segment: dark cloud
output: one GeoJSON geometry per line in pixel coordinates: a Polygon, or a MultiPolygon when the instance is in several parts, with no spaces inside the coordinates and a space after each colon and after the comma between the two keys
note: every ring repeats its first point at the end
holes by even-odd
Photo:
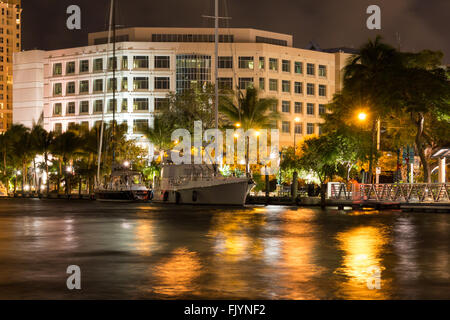
{"type": "MultiPolygon", "coordinates": [[[[303,47],[311,40],[315,40],[322,48],[343,46],[357,47],[369,38],[373,38],[377,34],[381,34],[385,40],[394,45],[401,44],[402,50],[418,50],[425,49],[442,50],[445,54],[446,63],[450,63],[450,43],[448,35],[450,28],[450,0],[444,0],[294,0],[219,0],[221,14],[233,16],[229,23],[230,27],[253,27],[278,32],[293,34],[296,47],[303,47]],[[382,30],[367,30],[366,25],[366,7],[372,4],[381,6],[382,30]]],[[[87,33],[104,29],[107,23],[107,11],[110,0],[23,0],[23,46],[25,50],[36,48],[51,49],[85,45],[87,41],[87,33]],[[82,10],[82,31],[70,31],[65,28],[66,8],[72,4],[78,4],[82,10]]],[[[212,21],[202,18],[201,14],[213,14],[213,0],[169,0],[159,1],[119,0],[119,14],[118,23],[125,26],[212,27],[212,21]]]]}

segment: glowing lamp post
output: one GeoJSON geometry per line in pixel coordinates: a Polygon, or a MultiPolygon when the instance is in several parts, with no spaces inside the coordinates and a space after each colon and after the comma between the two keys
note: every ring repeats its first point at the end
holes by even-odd
{"type": "MultiPolygon", "coordinates": [[[[381,123],[380,118],[377,118],[376,123],[377,129],[377,151],[381,150],[380,149],[380,144],[381,136],[380,138],[381,132],[381,123]]],[[[358,115],[358,120],[362,122],[366,120],[367,118],[367,114],[364,112],[359,112],[358,115]]],[[[376,169],[376,178],[375,183],[378,184],[379,184],[379,179],[380,171],[377,167],[376,169]]],[[[373,156],[373,151],[372,154],[371,156],[373,156]]]]}

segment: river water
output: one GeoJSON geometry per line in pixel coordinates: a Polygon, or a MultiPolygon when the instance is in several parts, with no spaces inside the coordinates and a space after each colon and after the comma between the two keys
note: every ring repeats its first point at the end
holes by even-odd
{"type": "Polygon", "coordinates": [[[395,211],[346,211],[274,206],[256,206],[241,208],[225,208],[161,205],[142,203],[104,203],[89,201],[16,199],[0,201],[0,299],[308,299],[450,299],[450,214],[406,213],[395,211]],[[69,265],[78,265],[81,271],[81,290],[67,290],[66,281],[69,276],[66,272],[69,265]]]}

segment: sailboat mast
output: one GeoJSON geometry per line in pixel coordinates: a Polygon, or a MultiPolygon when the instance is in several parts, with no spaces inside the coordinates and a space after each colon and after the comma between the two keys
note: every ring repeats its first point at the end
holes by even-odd
{"type": "Polygon", "coordinates": [[[113,78],[112,82],[113,88],[113,97],[112,101],[113,109],[112,134],[112,166],[114,166],[115,162],[115,133],[116,129],[115,120],[115,114],[117,106],[116,97],[117,82],[116,79],[116,69],[117,65],[116,56],[116,21],[115,6],[113,6],[112,11],[112,16],[113,38],[113,60],[112,64],[113,70],[113,78]]]}
{"type": "Polygon", "coordinates": [[[216,138],[215,136],[216,144],[215,153],[216,163],[217,165],[218,159],[219,160],[217,156],[218,152],[217,151],[219,146],[218,145],[218,106],[219,102],[218,85],[218,51],[219,35],[218,31],[219,25],[219,11],[218,0],[215,0],[215,40],[215,80],[214,78],[215,84],[215,118],[216,138]]]}
{"type": "MultiPolygon", "coordinates": [[[[105,88],[104,92],[104,96],[102,110],[102,116],[100,134],[100,138],[98,151],[97,168],[97,183],[99,186],[100,182],[100,172],[102,152],[103,143],[104,127],[104,113],[106,102],[106,96],[107,88],[105,88]]],[[[114,0],[111,0],[110,10],[109,23],[108,36],[108,40],[106,50],[106,63],[108,63],[108,55],[109,47],[111,40],[112,23],[113,18],[114,4],[114,0]]],[[[108,71],[106,67],[105,76],[105,87],[107,87],[107,77],[108,71]]]]}

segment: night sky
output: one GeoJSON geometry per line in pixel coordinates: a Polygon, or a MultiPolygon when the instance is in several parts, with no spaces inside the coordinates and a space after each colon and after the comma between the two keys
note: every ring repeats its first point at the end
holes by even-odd
{"type": "MultiPolygon", "coordinates": [[[[441,50],[445,53],[445,63],[450,64],[450,0],[280,0],[219,0],[221,15],[227,15],[233,18],[228,22],[230,27],[250,27],[283,33],[293,34],[295,47],[305,47],[311,39],[324,48],[345,46],[358,48],[365,40],[381,34],[385,40],[396,47],[400,44],[402,49],[415,51],[424,49],[441,50]],[[380,5],[381,11],[381,30],[367,30],[366,25],[366,8],[372,4],[380,5]]],[[[106,29],[109,0],[22,0],[23,12],[23,49],[53,49],[87,45],[87,33],[106,29]],[[82,30],[71,31],[66,28],[66,8],[72,4],[80,5],[82,12],[82,30]]],[[[213,27],[212,20],[201,18],[203,14],[212,15],[214,0],[118,0],[118,24],[125,26],[152,27],[213,27]]]]}

